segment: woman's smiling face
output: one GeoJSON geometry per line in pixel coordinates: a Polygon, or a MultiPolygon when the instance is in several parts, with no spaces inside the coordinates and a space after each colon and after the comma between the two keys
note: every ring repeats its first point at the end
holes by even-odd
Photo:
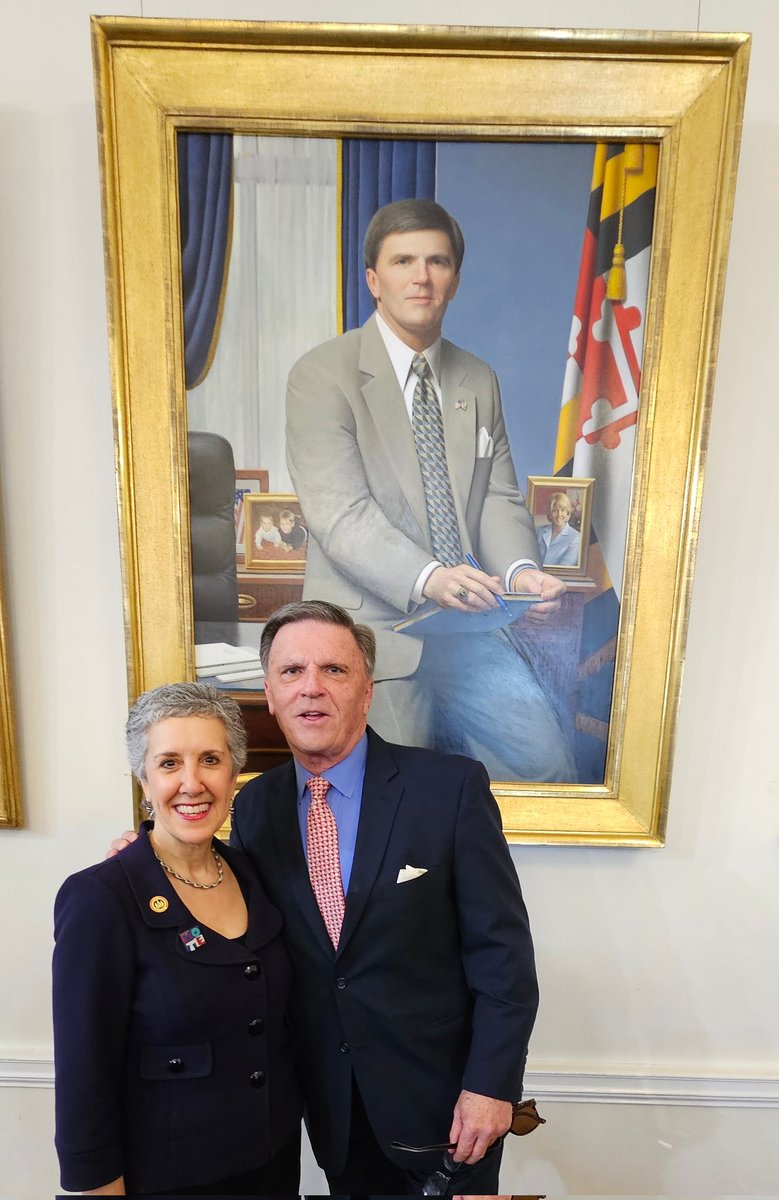
{"type": "Polygon", "coordinates": [[[163,719],[150,727],[145,762],[144,794],[155,812],[155,841],[162,854],[166,844],[172,849],[178,848],[173,844],[197,845],[210,840],[226,820],[235,788],[236,778],[224,723],[217,717],[186,716],[163,719]]]}
{"type": "Polygon", "coordinates": [[[572,508],[569,501],[565,498],[557,499],[556,497],[549,506],[548,515],[550,520],[554,528],[558,530],[562,529],[569,521],[572,513],[572,508]]]}

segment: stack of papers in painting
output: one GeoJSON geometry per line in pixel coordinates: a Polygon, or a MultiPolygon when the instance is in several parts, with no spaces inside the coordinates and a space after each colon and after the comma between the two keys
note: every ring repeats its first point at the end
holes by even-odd
{"type": "Polygon", "coordinates": [[[227,643],[208,643],[195,646],[196,674],[198,678],[216,678],[221,682],[229,683],[263,677],[264,673],[260,661],[259,652],[249,647],[231,645],[227,643]]]}

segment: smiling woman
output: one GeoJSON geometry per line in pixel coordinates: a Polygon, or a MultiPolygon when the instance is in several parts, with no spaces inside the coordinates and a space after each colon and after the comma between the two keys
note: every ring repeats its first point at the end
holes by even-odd
{"type": "Polygon", "coordinates": [[[59,892],[55,910],[54,1002],[57,1134],[63,1188],[117,1195],[132,1193],[249,1194],[298,1192],[301,1105],[296,1077],[287,1045],[285,1016],[291,971],[280,936],[281,920],[242,854],[216,841],[215,834],[227,817],[237,776],[246,758],[246,736],[237,704],[205,683],[166,684],[140,696],[127,721],[128,755],[151,815],[136,841],[120,855],[70,877],[59,892]],[[216,1099],[230,1106],[231,1122],[209,1136],[216,1099]]]}

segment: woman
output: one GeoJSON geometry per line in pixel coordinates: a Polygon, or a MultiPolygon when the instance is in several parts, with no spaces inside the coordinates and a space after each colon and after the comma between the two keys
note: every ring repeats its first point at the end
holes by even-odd
{"type": "Polygon", "coordinates": [[[568,525],[574,508],[566,492],[556,491],[550,496],[547,513],[549,523],[537,529],[537,537],[542,564],[546,566],[579,566],[580,539],[580,533],[568,525]]]}
{"type": "Polygon", "coordinates": [[[238,774],[246,759],[246,736],[237,704],[207,684],[187,683],[161,686],[139,697],[126,723],[130,766],[141,783],[151,820],[143,824],[139,839],[122,854],[71,876],[59,891],[55,909],[54,999],[57,1144],[63,1188],[97,1194],[298,1194],[301,1097],[286,1039],[285,1013],[291,970],[280,936],[281,916],[267,899],[245,856],[214,839],[228,814],[238,774]]]}

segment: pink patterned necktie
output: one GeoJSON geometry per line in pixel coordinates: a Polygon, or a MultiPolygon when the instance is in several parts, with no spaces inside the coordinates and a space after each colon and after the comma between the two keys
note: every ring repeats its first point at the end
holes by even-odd
{"type": "Polygon", "coordinates": [[[344,915],[345,903],[340,866],[337,825],[332,811],[326,799],[326,794],[330,787],[330,782],[320,776],[311,776],[306,783],[312,797],[307,818],[308,869],[312,888],[333,946],[337,949],[344,915]]]}

